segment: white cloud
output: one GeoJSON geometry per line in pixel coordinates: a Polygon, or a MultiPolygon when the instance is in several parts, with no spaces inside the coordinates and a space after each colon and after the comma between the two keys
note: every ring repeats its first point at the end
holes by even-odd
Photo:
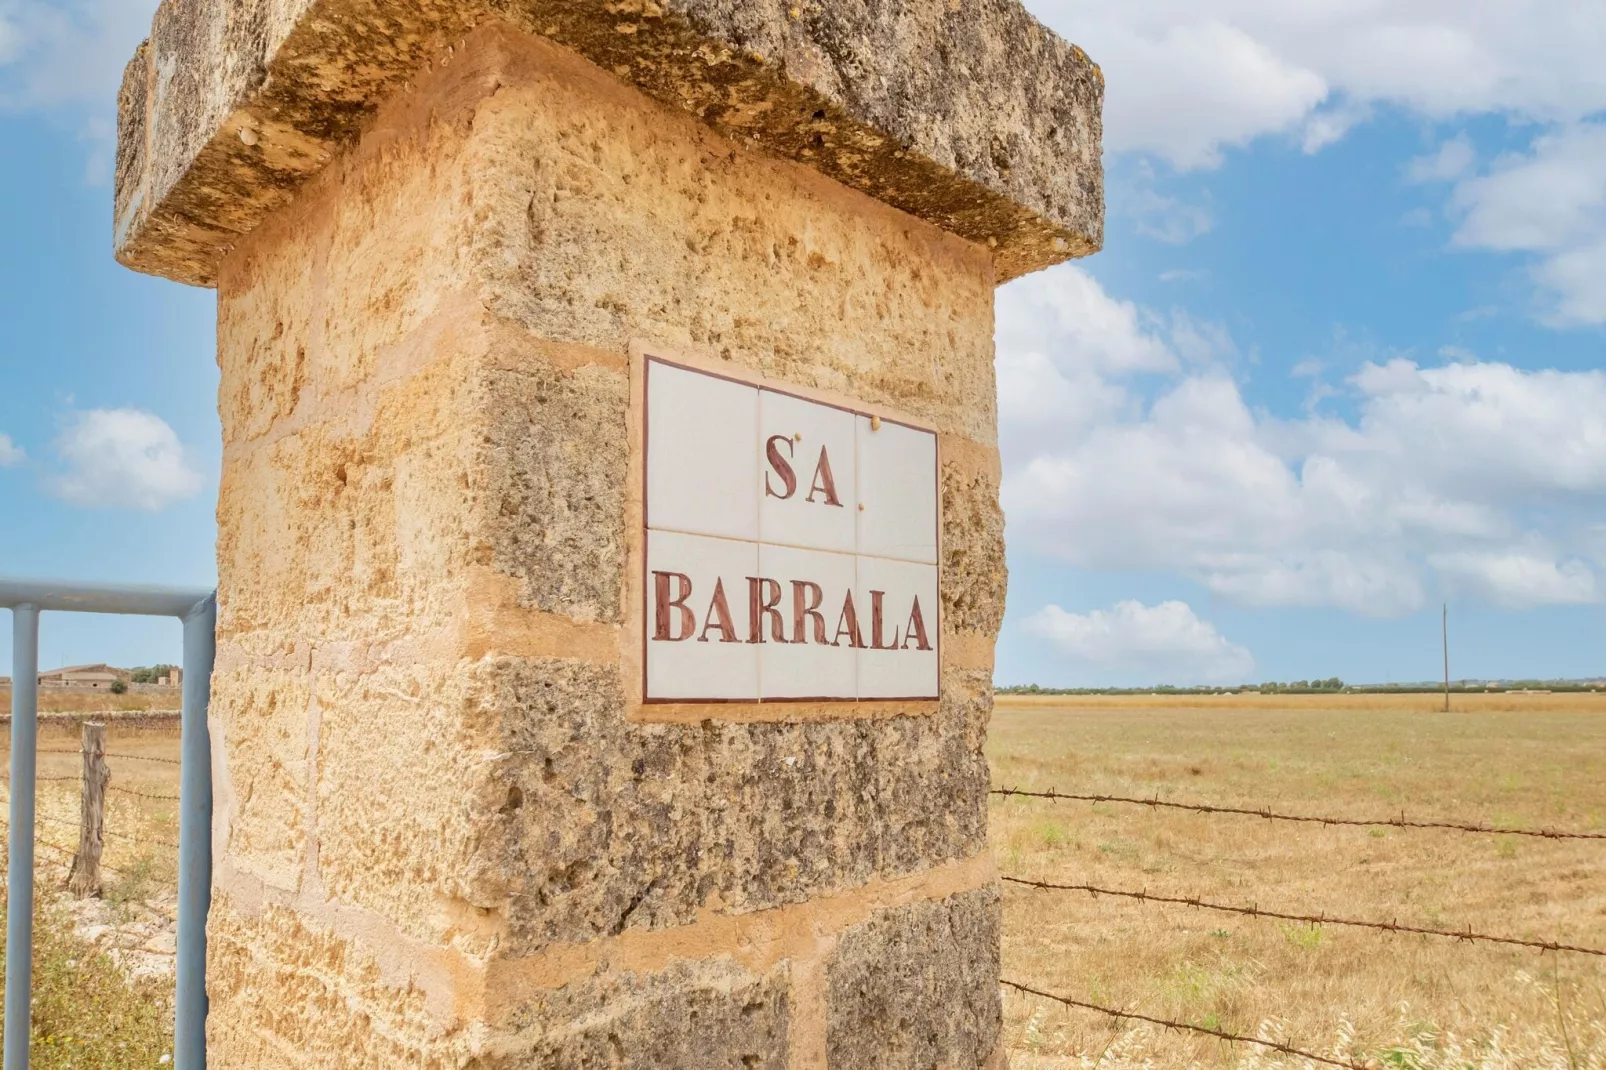
{"type": "Polygon", "coordinates": [[[0,433],[0,468],[14,466],[23,462],[26,457],[24,450],[13,442],[8,435],[0,433]]]}
{"type": "Polygon", "coordinates": [[[1138,232],[1163,243],[1177,245],[1184,244],[1210,231],[1214,224],[1214,216],[1209,208],[1201,204],[1190,203],[1173,196],[1163,195],[1150,188],[1136,186],[1128,191],[1123,204],[1123,210],[1135,219],[1135,225],[1138,232]]]}
{"type": "Polygon", "coordinates": [[[20,28],[15,22],[0,14],[0,66],[14,62],[22,52],[22,33],[20,28]]]}
{"type": "Polygon", "coordinates": [[[1023,277],[998,292],[997,311],[997,385],[1001,410],[1014,416],[1003,429],[1015,450],[1026,456],[1048,448],[1062,436],[1097,425],[1122,412],[1136,413],[1137,400],[1122,383],[1133,376],[1177,373],[1187,362],[1206,363],[1231,357],[1232,341],[1223,328],[1177,311],[1166,317],[1142,311],[1132,302],[1112,300],[1090,275],[1073,268],[1023,277]]]}
{"type": "Polygon", "coordinates": [[[1107,73],[1106,137],[1111,150],[1149,152],[1183,168],[1215,166],[1223,150],[1269,134],[1294,134],[1308,152],[1339,138],[1375,105],[1394,105],[1434,120],[1489,112],[1546,123],[1573,121],[1606,108],[1606,68],[1599,59],[1606,36],[1606,5],[1584,3],[1558,4],[1544,0],[1326,0],[1318,4],[1292,4],[1282,0],[1218,0],[1206,5],[1177,0],[1030,0],[1028,6],[1058,32],[1085,48],[1107,73]]]}
{"type": "Polygon", "coordinates": [[[1351,421],[1314,413],[1288,421],[1252,411],[1219,360],[1166,362],[1153,354],[1177,351],[1176,316],[1166,319],[1107,297],[1086,272],[1064,265],[1034,278],[1027,300],[1010,284],[1000,294],[1000,434],[1005,463],[1004,501],[1013,534],[1041,552],[1089,569],[1171,572],[1244,604],[1326,606],[1383,615],[1413,611],[1444,590],[1510,606],[1570,603],[1600,598],[1596,577],[1606,555],[1589,525],[1606,501],[1606,372],[1529,371],[1474,359],[1428,368],[1402,358],[1366,362],[1342,385],[1357,414],[1351,421]],[[1164,376],[1158,391],[1144,391],[1132,363],[1109,360],[1110,352],[1151,354],[1145,367],[1164,376]],[[1074,310],[1106,303],[1123,314],[1103,321],[1119,342],[1095,334],[1074,310]],[[1069,306],[1048,314],[1060,288],[1073,296],[1069,306]]]}
{"type": "MultiPolygon", "coordinates": [[[[1103,16],[1096,29],[1075,19],[1062,19],[1071,39],[1087,47],[1106,70],[1107,102],[1105,129],[1107,147],[1115,152],[1137,150],[1154,153],[1183,168],[1216,166],[1223,148],[1243,144],[1264,133],[1296,127],[1328,94],[1328,86],[1318,74],[1288,63],[1242,28],[1211,18],[1194,18],[1161,27],[1136,26],[1118,4],[1091,4],[1103,16]]],[[[1083,5],[1035,5],[1045,12],[1083,5]]]]}
{"type": "Polygon", "coordinates": [[[186,452],[172,428],[153,413],[133,409],[88,410],[78,413],[55,445],[64,470],[52,480],[52,491],[65,500],[82,506],[124,508],[157,511],[201,491],[201,477],[188,460],[186,452]]]}
{"type": "Polygon", "coordinates": [[[1351,129],[1370,118],[1371,107],[1346,101],[1334,106],[1325,108],[1313,113],[1305,120],[1301,137],[1301,150],[1308,155],[1312,155],[1329,145],[1341,140],[1351,129]]]}
{"type": "Polygon", "coordinates": [[[1451,202],[1461,219],[1454,241],[1463,246],[1537,254],[1532,274],[1546,297],[1545,316],[1561,323],[1606,323],[1606,122],[1584,122],[1538,136],[1528,152],[1508,155],[1496,160],[1486,173],[1466,178],[1457,185],[1451,202]]]}
{"type": "Polygon", "coordinates": [[[1411,181],[1421,183],[1453,181],[1466,175],[1476,162],[1476,151],[1470,139],[1463,133],[1445,141],[1435,153],[1413,159],[1407,166],[1406,177],[1411,181]]]}
{"type": "Polygon", "coordinates": [[[1070,613],[1052,603],[1023,621],[1021,628],[1028,634],[1047,640],[1061,656],[1081,667],[1107,671],[1122,670],[1146,673],[1157,682],[1209,681],[1236,682],[1247,680],[1254,672],[1254,659],[1248,649],[1227,639],[1211,624],[1198,618],[1188,603],[1172,600],[1149,607],[1133,599],[1118,602],[1109,610],[1094,610],[1085,614],[1070,613]]]}
{"type": "Polygon", "coordinates": [[[76,126],[79,140],[85,146],[84,181],[90,186],[110,183],[115,151],[115,105],[123,70],[139,43],[149,34],[156,0],[0,0],[0,112],[38,110],[62,113],[76,126]]]}
{"type": "Polygon", "coordinates": [[[148,35],[156,3],[150,0],[0,0],[0,108],[49,108],[69,104],[90,104],[102,111],[111,111],[125,65],[142,39],[148,35]]]}
{"type": "Polygon", "coordinates": [[[1451,587],[1508,609],[1524,609],[1538,605],[1591,604],[1600,601],[1595,571],[1588,563],[1577,559],[1557,561],[1552,554],[1515,551],[1482,553],[1466,552],[1430,555],[1428,562],[1449,579],[1451,587]]]}

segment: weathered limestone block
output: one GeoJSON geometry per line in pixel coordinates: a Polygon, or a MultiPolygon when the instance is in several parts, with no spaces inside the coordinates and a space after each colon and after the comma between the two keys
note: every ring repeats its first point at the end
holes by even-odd
{"type": "Polygon", "coordinates": [[[560,3],[555,0],[234,0],[167,0],[158,11],[151,38],[129,65],[119,103],[116,216],[118,257],[130,267],[210,285],[222,255],[356,137],[379,104],[479,24],[502,20],[559,43],[671,107],[684,109],[732,139],[801,163],[955,234],[997,248],[1000,276],[1007,278],[1094,251],[1102,241],[1101,118],[1103,76],[1086,55],[1043,28],[1014,0],[880,4],[789,4],[784,0],[685,0],[560,3]]]}
{"type": "Polygon", "coordinates": [[[664,1067],[693,1067],[711,1070],[784,1070],[788,1066],[789,1000],[784,967],[761,976],[726,961],[699,965],[681,963],[662,973],[647,975],[628,973],[575,985],[522,1009],[510,1024],[518,1033],[505,1064],[510,1070],[653,1070],[664,1067]]]}
{"type": "Polygon", "coordinates": [[[233,796],[239,800],[230,824],[228,849],[233,857],[264,879],[287,889],[298,889],[303,875],[307,844],[312,768],[308,755],[306,710],[311,696],[305,673],[256,667],[239,667],[215,672],[212,717],[231,726],[235,746],[231,749],[229,769],[233,796]]]}
{"type": "Polygon", "coordinates": [[[208,931],[208,1065],[233,1068],[294,1067],[298,1070],[390,1070],[398,1066],[488,1070],[495,1064],[475,1058],[484,1045],[462,1029],[442,1024],[442,1016],[431,1011],[428,995],[404,973],[384,969],[367,947],[279,906],[260,911],[243,911],[228,896],[214,896],[208,931]]]}
{"type": "Polygon", "coordinates": [[[992,345],[992,293],[997,281],[1096,249],[1102,235],[1098,68],[1008,0],[822,4],[750,0],[165,0],[118,100],[117,256],[135,268],[218,288],[223,470],[219,499],[220,652],[213,685],[215,901],[210,926],[210,1064],[220,1069],[314,1067],[995,1068],[999,1065],[998,902],[986,840],[986,731],[1005,580],[992,345]],[[670,354],[787,391],[818,392],[934,430],[938,441],[940,699],[696,707],[660,716],[639,702],[642,530],[640,353],[670,354]]]}
{"type": "Polygon", "coordinates": [[[506,182],[475,189],[467,255],[485,307],[543,337],[622,355],[632,337],[711,355],[795,384],[850,392],[867,402],[893,405],[965,437],[990,443],[996,418],[990,294],[996,282],[986,252],[805,170],[733,148],[695,120],[658,109],[602,72],[536,42],[485,37],[486,51],[455,58],[459,76],[501,85],[496,93],[463,110],[473,129],[462,150],[465,174],[505,174],[506,182]],[[472,75],[460,68],[483,63],[472,75]]]}
{"type": "MultiPolygon", "coordinates": [[[[220,493],[219,560],[229,594],[220,600],[220,634],[275,633],[286,643],[305,637],[375,642],[413,633],[423,621],[448,622],[457,609],[441,576],[462,576],[470,550],[471,513],[464,508],[463,488],[486,478],[472,469],[472,427],[460,418],[479,396],[480,384],[460,366],[444,361],[405,379],[383,385],[347,409],[348,419],[321,421],[228,453],[220,493]]],[[[225,389],[235,376],[225,371],[225,389]]]]}
{"type": "Polygon", "coordinates": [[[868,922],[844,933],[828,971],[829,1065],[835,1070],[920,1070],[942,1066],[983,1067],[997,1044],[1002,1019],[997,978],[1001,903],[995,889],[982,890],[884,911],[868,922]]]}
{"type": "Polygon", "coordinates": [[[944,627],[953,631],[996,636],[1002,622],[1007,571],[1004,552],[1004,518],[998,502],[1001,472],[996,451],[953,437],[944,443],[940,490],[944,581],[942,589],[944,627]]]}
{"type": "Polygon", "coordinates": [[[528,352],[528,346],[504,346],[499,363],[485,370],[487,441],[487,520],[476,556],[518,583],[518,605],[582,620],[619,624],[623,619],[621,571],[625,553],[624,518],[629,445],[616,433],[628,414],[628,380],[623,367],[589,363],[565,369],[528,352]]]}
{"type": "Polygon", "coordinates": [[[507,871],[521,881],[510,907],[506,950],[532,954],[555,942],[583,942],[638,927],[659,928],[692,922],[709,907],[739,913],[791,904],[975,855],[985,849],[985,762],[981,752],[991,697],[985,677],[952,679],[941,711],[936,716],[841,722],[673,725],[627,723],[617,667],[545,659],[499,662],[486,668],[485,707],[512,712],[504,722],[503,768],[516,824],[507,871]]]}

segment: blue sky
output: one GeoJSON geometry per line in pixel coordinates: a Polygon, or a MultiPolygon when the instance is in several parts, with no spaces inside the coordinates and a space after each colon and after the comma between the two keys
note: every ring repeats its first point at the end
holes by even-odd
{"type": "MultiPolygon", "coordinates": [[[[1039,0],[1027,6],[1100,62],[1107,76],[1108,245],[1099,256],[1015,282],[999,293],[999,365],[1011,584],[998,681],[1073,685],[1220,682],[1339,675],[1352,680],[1422,680],[1438,673],[1439,603],[1449,601],[1455,676],[1576,676],[1606,673],[1601,602],[1606,599],[1606,381],[1601,368],[1606,282],[1606,8],[1522,0],[1286,3],[1281,0],[1039,0]]],[[[0,572],[191,583],[211,580],[218,449],[212,294],[129,273],[110,260],[109,132],[116,78],[150,18],[148,2],[0,0],[0,311],[5,323],[0,420],[0,572]]],[[[177,625],[48,617],[43,659],[140,663],[177,658],[177,625]]]]}

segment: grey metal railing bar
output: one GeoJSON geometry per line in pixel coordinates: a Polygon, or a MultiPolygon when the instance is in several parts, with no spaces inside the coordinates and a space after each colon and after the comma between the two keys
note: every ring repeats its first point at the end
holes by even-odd
{"type": "Polygon", "coordinates": [[[5,962],[5,1018],[3,1042],[4,1070],[27,1070],[29,1060],[34,884],[35,782],[37,759],[38,606],[22,603],[13,605],[13,642],[10,804],[7,888],[7,942],[5,962]]]}
{"type": "Polygon", "coordinates": [[[7,941],[5,971],[3,1070],[29,1070],[37,741],[38,624],[43,610],[175,617],[183,623],[183,692],[181,718],[180,818],[174,1064],[177,1070],[204,1070],[207,999],[205,988],[206,919],[210,904],[212,795],[208,714],[211,675],[215,658],[216,603],[213,591],[180,588],[0,578],[0,606],[13,612],[13,661],[9,845],[7,887],[7,941]]]}

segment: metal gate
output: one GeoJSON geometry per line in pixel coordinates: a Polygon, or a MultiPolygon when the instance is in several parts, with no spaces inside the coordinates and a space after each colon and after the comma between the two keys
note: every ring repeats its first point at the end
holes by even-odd
{"type": "Polygon", "coordinates": [[[175,617],[183,623],[180,817],[174,1062],[178,1070],[204,1070],[207,999],[205,988],[206,922],[210,902],[212,789],[207,717],[215,652],[216,592],[159,587],[0,579],[0,605],[13,614],[13,657],[10,818],[7,891],[7,940],[5,962],[3,1070],[28,1070],[29,1057],[34,887],[35,801],[37,758],[38,625],[41,612],[60,611],[175,617]]]}

